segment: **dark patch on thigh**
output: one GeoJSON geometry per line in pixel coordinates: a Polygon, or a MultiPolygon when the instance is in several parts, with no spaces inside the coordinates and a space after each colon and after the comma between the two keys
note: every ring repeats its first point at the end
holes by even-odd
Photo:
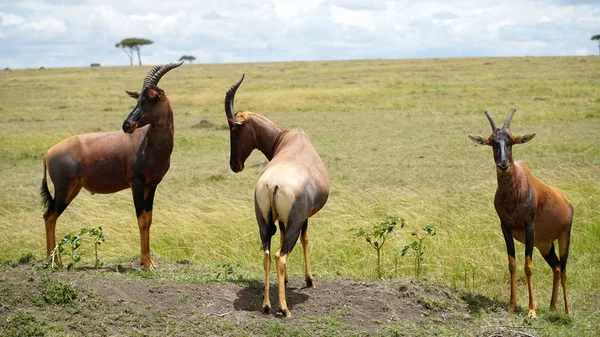
{"type": "Polygon", "coordinates": [[[48,163],[49,169],[49,173],[50,177],[55,185],[56,190],[57,185],[61,185],[68,184],[71,178],[78,174],[79,168],[80,163],[74,156],[67,152],[62,152],[51,158],[48,163]]]}
{"type": "Polygon", "coordinates": [[[317,191],[312,185],[307,184],[299,195],[297,195],[290,212],[288,216],[288,220],[286,225],[284,242],[281,250],[283,254],[287,254],[291,252],[295,245],[299,237],[302,230],[304,230],[307,223],[307,218],[315,204],[314,202],[317,191]]]}
{"type": "Polygon", "coordinates": [[[314,186],[310,184],[306,184],[303,189],[301,193],[297,195],[295,200],[288,216],[288,221],[289,223],[291,218],[293,222],[298,222],[302,225],[315,204],[315,199],[318,193],[314,186]]]}

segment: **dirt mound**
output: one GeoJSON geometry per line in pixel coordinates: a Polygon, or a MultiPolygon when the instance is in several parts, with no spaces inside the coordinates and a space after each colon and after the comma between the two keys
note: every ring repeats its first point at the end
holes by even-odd
{"type": "Polygon", "coordinates": [[[198,124],[192,125],[192,128],[199,129],[215,128],[215,124],[205,119],[202,119],[198,124]]]}
{"type": "MultiPolygon", "coordinates": [[[[197,266],[161,263],[160,272],[139,271],[137,263],[133,262],[123,266],[93,270],[80,269],[76,271],[46,272],[28,264],[0,270],[0,315],[11,320],[32,321],[50,334],[74,333],[78,335],[117,335],[122,334],[161,335],[167,330],[169,335],[187,335],[200,333],[204,335],[279,335],[296,334],[325,335],[352,334],[368,331],[374,332],[391,331],[407,324],[418,324],[424,321],[442,324],[460,325],[469,315],[469,304],[454,291],[447,287],[411,279],[397,279],[375,282],[348,280],[317,280],[317,288],[305,288],[301,280],[291,280],[286,291],[288,303],[293,315],[292,319],[283,319],[277,314],[262,314],[260,310],[262,302],[263,283],[256,280],[238,280],[234,282],[207,282],[212,276],[203,278],[201,270],[197,266]],[[69,304],[57,305],[44,304],[43,298],[63,298],[59,295],[45,295],[42,284],[49,283],[75,288],[78,297],[69,304]]],[[[271,286],[271,300],[274,313],[277,308],[277,287],[274,282],[271,286]]],[[[10,333],[14,326],[0,321],[0,332],[10,333]]]]}

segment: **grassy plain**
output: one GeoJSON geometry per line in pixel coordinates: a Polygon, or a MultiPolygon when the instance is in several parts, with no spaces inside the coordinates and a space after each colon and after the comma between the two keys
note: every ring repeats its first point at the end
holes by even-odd
{"type": "MultiPolygon", "coordinates": [[[[390,278],[394,273],[394,253],[412,240],[410,232],[428,223],[434,224],[439,234],[427,244],[425,277],[452,285],[457,268],[463,263],[477,267],[473,292],[507,301],[509,288],[505,247],[493,203],[496,180],[491,148],[476,146],[466,136],[470,134],[490,135],[490,128],[482,110],[487,107],[500,123],[511,106],[518,108],[512,124],[513,134],[536,133],[534,141],[512,149],[515,160],[523,160],[537,177],[563,191],[575,206],[571,252],[568,265],[570,298],[576,327],[558,327],[566,336],[597,330],[600,313],[600,112],[600,57],[526,57],[510,58],[441,59],[186,65],[167,74],[159,83],[171,99],[175,114],[175,147],[170,170],[157,190],[151,240],[152,253],[166,259],[187,260],[209,266],[230,262],[244,277],[262,279],[262,255],[252,200],[254,184],[266,159],[259,151],[252,154],[243,173],[235,174],[229,170],[229,137],[223,110],[224,93],[244,72],[247,78],[236,96],[236,108],[261,113],[283,128],[301,127],[308,133],[327,166],[333,189],[326,207],[309,221],[310,253],[313,272],[317,279],[355,278],[375,279],[375,254],[366,243],[352,238],[350,227],[369,226],[392,214],[408,220],[409,227],[393,232],[385,249],[384,268],[390,278]],[[215,125],[208,128],[193,128],[203,119],[215,125]]],[[[68,136],[88,132],[118,130],[135,103],[123,91],[139,89],[150,66],[2,71],[0,75],[0,256],[9,260],[29,251],[42,258],[45,240],[39,194],[43,154],[48,148],[68,136]]],[[[139,254],[139,238],[130,191],[92,196],[84,189],[58,221],[57,237],[85,227],[102,226],[107,239],[100,252],[102,260],[117,263],[139,254]]],[[[537,251],[534,255],[534,286],[538,307],[548,309],[551,290],[551,271],[537,251]]],[[[303,279],[302,255],[298,246],[288,262],[290,279],[303,279]]],[[[519,305],[528,305],[524,273],[518,268],[519,305]]],[[[411,261],[399,257],[398,276],[412,276],[411,261]]],[[[517,262],[522,266],[524,246],[517,243],[517,262]]]]}

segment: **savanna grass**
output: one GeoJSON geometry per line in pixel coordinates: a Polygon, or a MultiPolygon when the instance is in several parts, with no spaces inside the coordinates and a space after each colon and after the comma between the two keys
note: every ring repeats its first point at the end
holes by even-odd
{"type": "MultiPolygon", "coordinates": [[[[369,246],[355,242],[349,228],[371,225],[391,213],[408,220],[408,229],[391,235],[383,269],[393,273],[393,250],[410,243],[409,233],[430,222],[439,232],[430,242],[424,276],[449,283],[458,265],[469,264],[477,268],[474,291],[507,302],[509,289],[506,252],[493,202],[496,180],[490,148],[475,146],[466,135],[492,133],[482,110],[487,107],[498,120],[503,120],[510,107],[518,108],[511,127],[515,134],[536,133],[535,141],[514,148],[514,158],[525,161],[537,178],[562,190],[575,206],[571,252],[568,265],[570,300],[574,315],[591,316],[600,305],[600,149],[597,138],[600,125],[600,57],[525,57],[517,58],[494,58],[266,63],[203,65],[186,65],[166,75],[159,84],[170,97],[175,113],[175,147],[170,170],[157,190],[151,240],[152,253],[175,260],[185,259],[203,264],[234,263],[245,276],[262,277],[262,252],[254,214],[253,187],[266,159],[257,151],[249,158],[243,173],[235,174],[229,170],[229,138],[223,108],[224,93],[245,72],[246,80],[236,95],[236,108],[261,113],[283,128],[301,127],[308,133],[327,166],[333,188],[327,205],[309,222],[310,254],[315,278],[376,278],[369,246]],[[213,128],[192,128],[203,119],[213,123],[213,128]]],[[[18,70],[0,73],[0,172],[0,257],[13,258],[29,250],[44,255],[45,240],[39,194],[43,152],[63,138],[85,132],[117,130],[135,103],[123,90],[138,90],[149,67],[133,67],[18,70]]],[[[84,189],[58,221],[57,237],[87,227],[102,226],[107,237],[101,253],[105,261],[127,260],[139,253],[139,236],[130,192],[91,196],[84,189]]],[[[534,287],[538,306],[548,308],[551,290],[551,271],[537,251],[534,255],[534,287]]],[[[303,271],[301,253],[293,253],[288,268],[291,278],[302,279],[303,271]]],[[[518,268],[519,304],[527,305],[523,272],[518,268]]],[[[411,262],[401,260],[400,276],[412,275],[411,262]]],[[[523,264],[523,245],[517,244],[517,263],[523,264]]],[[[274,237],[273,246],[278,247],[278,237],[274,237]]]]}

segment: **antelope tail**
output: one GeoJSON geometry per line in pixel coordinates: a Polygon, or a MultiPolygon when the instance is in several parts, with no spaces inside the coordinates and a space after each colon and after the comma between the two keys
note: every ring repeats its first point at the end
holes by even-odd
{"type": "Polygon", "coordinates": [[[271,212],[272,219],[277,219],[278,217],[277,209],[276,208],[275,201],[276,195],[279,189],[279,185],[276,185],[274,189],[273,188],[273,192],[270,197],[271,197],[270,204],[271,210],[270,214],[271,212]]]}
{"type": "Polygon", "coordinates": [[[54,207],[54,200],[52,196],[48,187],[47,180],[47,173],[46,158],[44,155],[44,172],[41,184],[40,195],[42,199],[40,204],[46,208],[43,217],[47,219],[51,211],[54,207]]]}

